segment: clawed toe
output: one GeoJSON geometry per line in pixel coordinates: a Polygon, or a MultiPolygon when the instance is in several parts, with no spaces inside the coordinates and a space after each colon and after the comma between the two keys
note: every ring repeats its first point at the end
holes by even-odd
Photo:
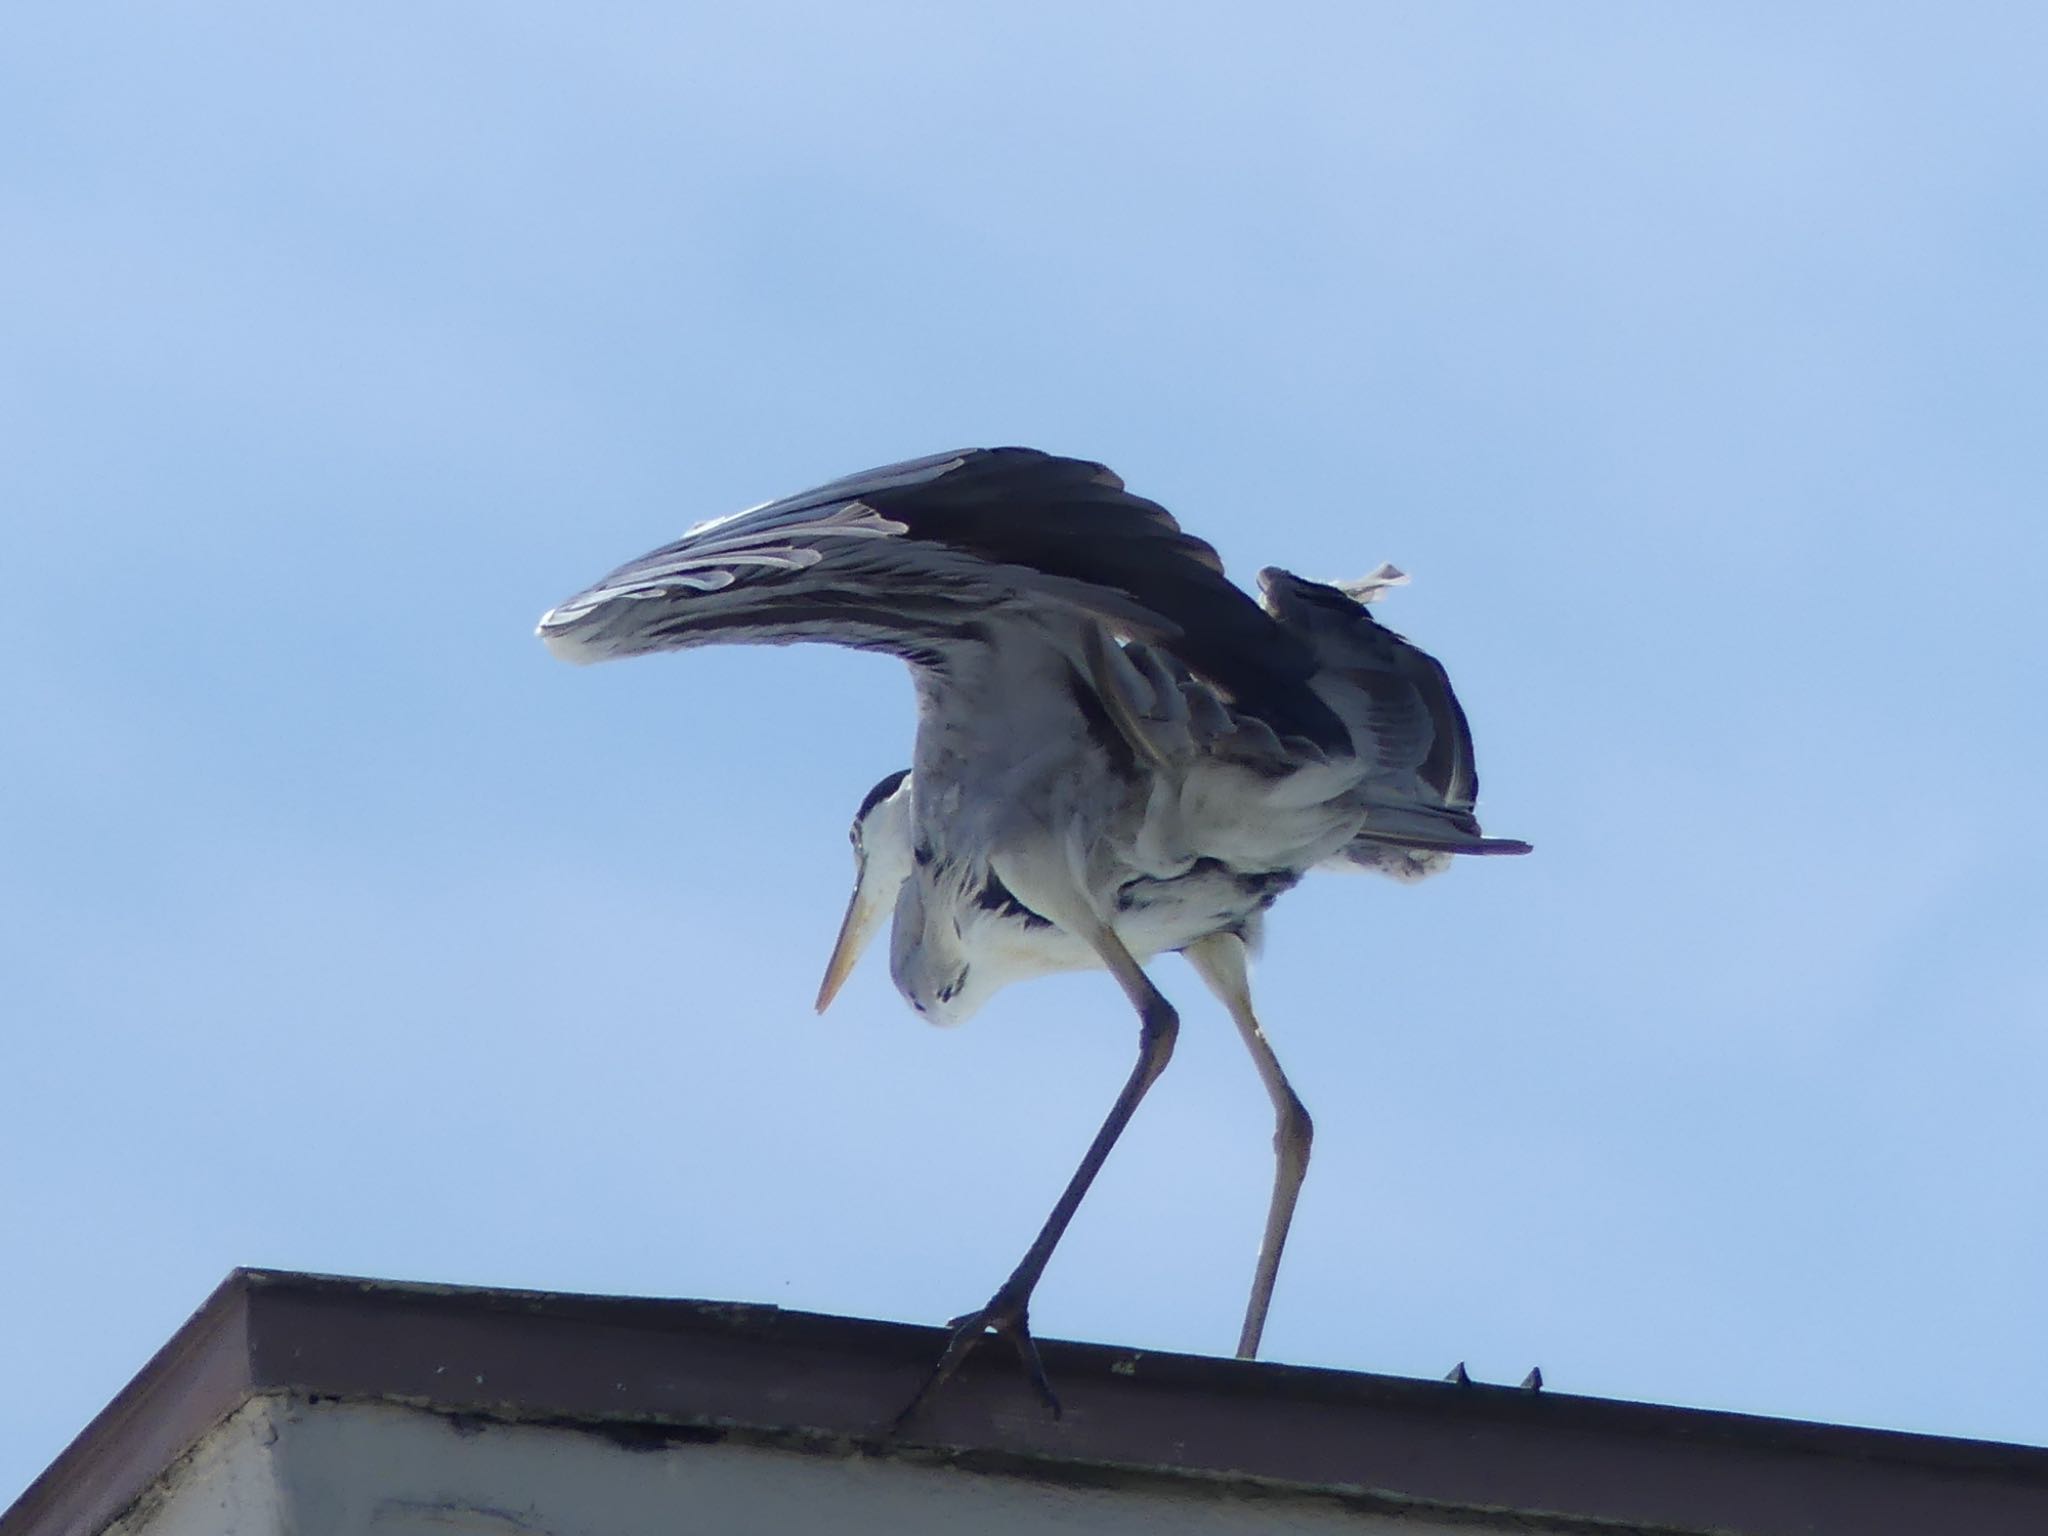
{"type": "Polygon", "coordinates": [[[951,1377],[978,1343],[993,1334],[1010,1340],[1026,1376],[1053,1418],[1061,1416],[1061,1405],[1051,1387],[1028,1325],[1029,1292],[1015,1293],[1006,1284],[983,1308],[950,1320],[947,1346],[936,1366],[909,1404],[891,1421],[890,1434],[898,1432],[951,1377]]]}

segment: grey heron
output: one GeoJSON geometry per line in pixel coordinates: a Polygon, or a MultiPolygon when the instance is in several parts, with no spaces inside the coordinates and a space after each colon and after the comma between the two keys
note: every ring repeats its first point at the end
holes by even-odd
{"type": "Polygon", "coordinates": [[[1241,1032],[1275,1109],[1275,1178],[1238,1354],[1256,1355],[1313,1130],[1252,1009],[1245,964],[1267,907],[1312,868],[1337,864],[1419,879],[1461,854],[1526,853],[1528,844],[1481,834],[1471,733],[1441,664],[1374,620],[1365,606],[1402,577],[1390,567],[1342,588],[1266,569],[1259,604],[1226,579],[1215,551],[1101,465],[1020,448],[962,450],[871,470],[710,522],[617,570],[544,615],[538,632],[555,653],[579,663],[713,643],[821,641],[892,654],[910,664],[919,710],[911,766],[876,785],[853,823],[857,881],[817,1002],[825,1008],[882,917],[893,914],[891,974],[913,1009],[937,1023],[961,1022],[1009,981],[1057,969],[1106,968],[1139,1016],[1139,1057],[1077,1169],[1023,1259],[984,1306],[956,1321],[943,1356],[905,1417],[991,1332],[1007,1337],[1055,1411],[1027,1326],[1030,1295],[1104,1160],[1174,1050],[1179,1016],[1141,967],[1158,953],[1183,952],[1241,1032]]]}

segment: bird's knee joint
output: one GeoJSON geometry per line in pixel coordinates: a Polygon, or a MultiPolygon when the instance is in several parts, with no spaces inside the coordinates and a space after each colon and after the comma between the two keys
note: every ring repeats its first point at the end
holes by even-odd
{"type": "Polygon", "coordinates": [[[1280,1109],[1274,1139],[1275,1152],[1284,1158],[1290,1158],[1305,1166],[1310,1154],[1314,1135],[1313,1120],[1301,1102],[1290,1094],[1280,1109]]]}
{"type": "Polygon", "coordinates": [[[1155,1073],[1164,1067],[1173,1054],[1179,1030],[1178,1014],[1171,1004],[1161,998],[1146,1005],[1141,1014],[1141,1051],[1155,1073]]]}

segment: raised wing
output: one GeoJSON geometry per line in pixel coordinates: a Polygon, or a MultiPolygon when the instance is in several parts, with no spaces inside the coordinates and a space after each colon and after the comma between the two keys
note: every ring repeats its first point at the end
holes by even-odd
{"type": "Polygon", "coordinates": [[[1213,547],[1185,533],[1163,507],[1125,491],[1121,480],[1102,465],[1020,448],[963,450],[880,468],[698,526],[676,542],[629,563],[544,615],[538,632],[556,654],[581,662],[709,643],[821,641],[893,653],[919,666],[940,668],[956,646],[996,644],[1005,620],[1053,609],[1084,616],[1163,648],[1281,732],[1335,747],[1347,740],[1343,724],[1307,685],[1317,666],[1313,652],[1225,578],[1213,547]]]}
{"type": "Polygon", "coordinates": [[[1365,606],[1406,578],[1389,566],[1362,581],[1335,588],[1271,567],[1259,576],[1267,609],[1281,626],[1308,646],[1318,659],[1322,690],[1350,727],[1354,753],[1367,770],[1357,793],[1368,820],[1341,857],[1348,862],[1407,877],[1432,872],[1448,854],[1519,854],[1531,851],[1524,841],[1484,838],[1475,814],[1478,780],[1471,730],[1444,667],[1432,656],[1376,621],[1365,606]]]}

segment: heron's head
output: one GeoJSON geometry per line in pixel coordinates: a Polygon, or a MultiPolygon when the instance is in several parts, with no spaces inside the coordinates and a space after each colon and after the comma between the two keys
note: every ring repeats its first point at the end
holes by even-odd
{"type": "Polygon", "coordinates": [[[913,856],[910,818],[911,784],[907,768],[885,777],[864,797],[849,833],[856,861],[856,883],[817,997],[817,1011],[825,1011],[872,938],[883,918],[894,911],[901,887],[912,870],[913,856]]]}

